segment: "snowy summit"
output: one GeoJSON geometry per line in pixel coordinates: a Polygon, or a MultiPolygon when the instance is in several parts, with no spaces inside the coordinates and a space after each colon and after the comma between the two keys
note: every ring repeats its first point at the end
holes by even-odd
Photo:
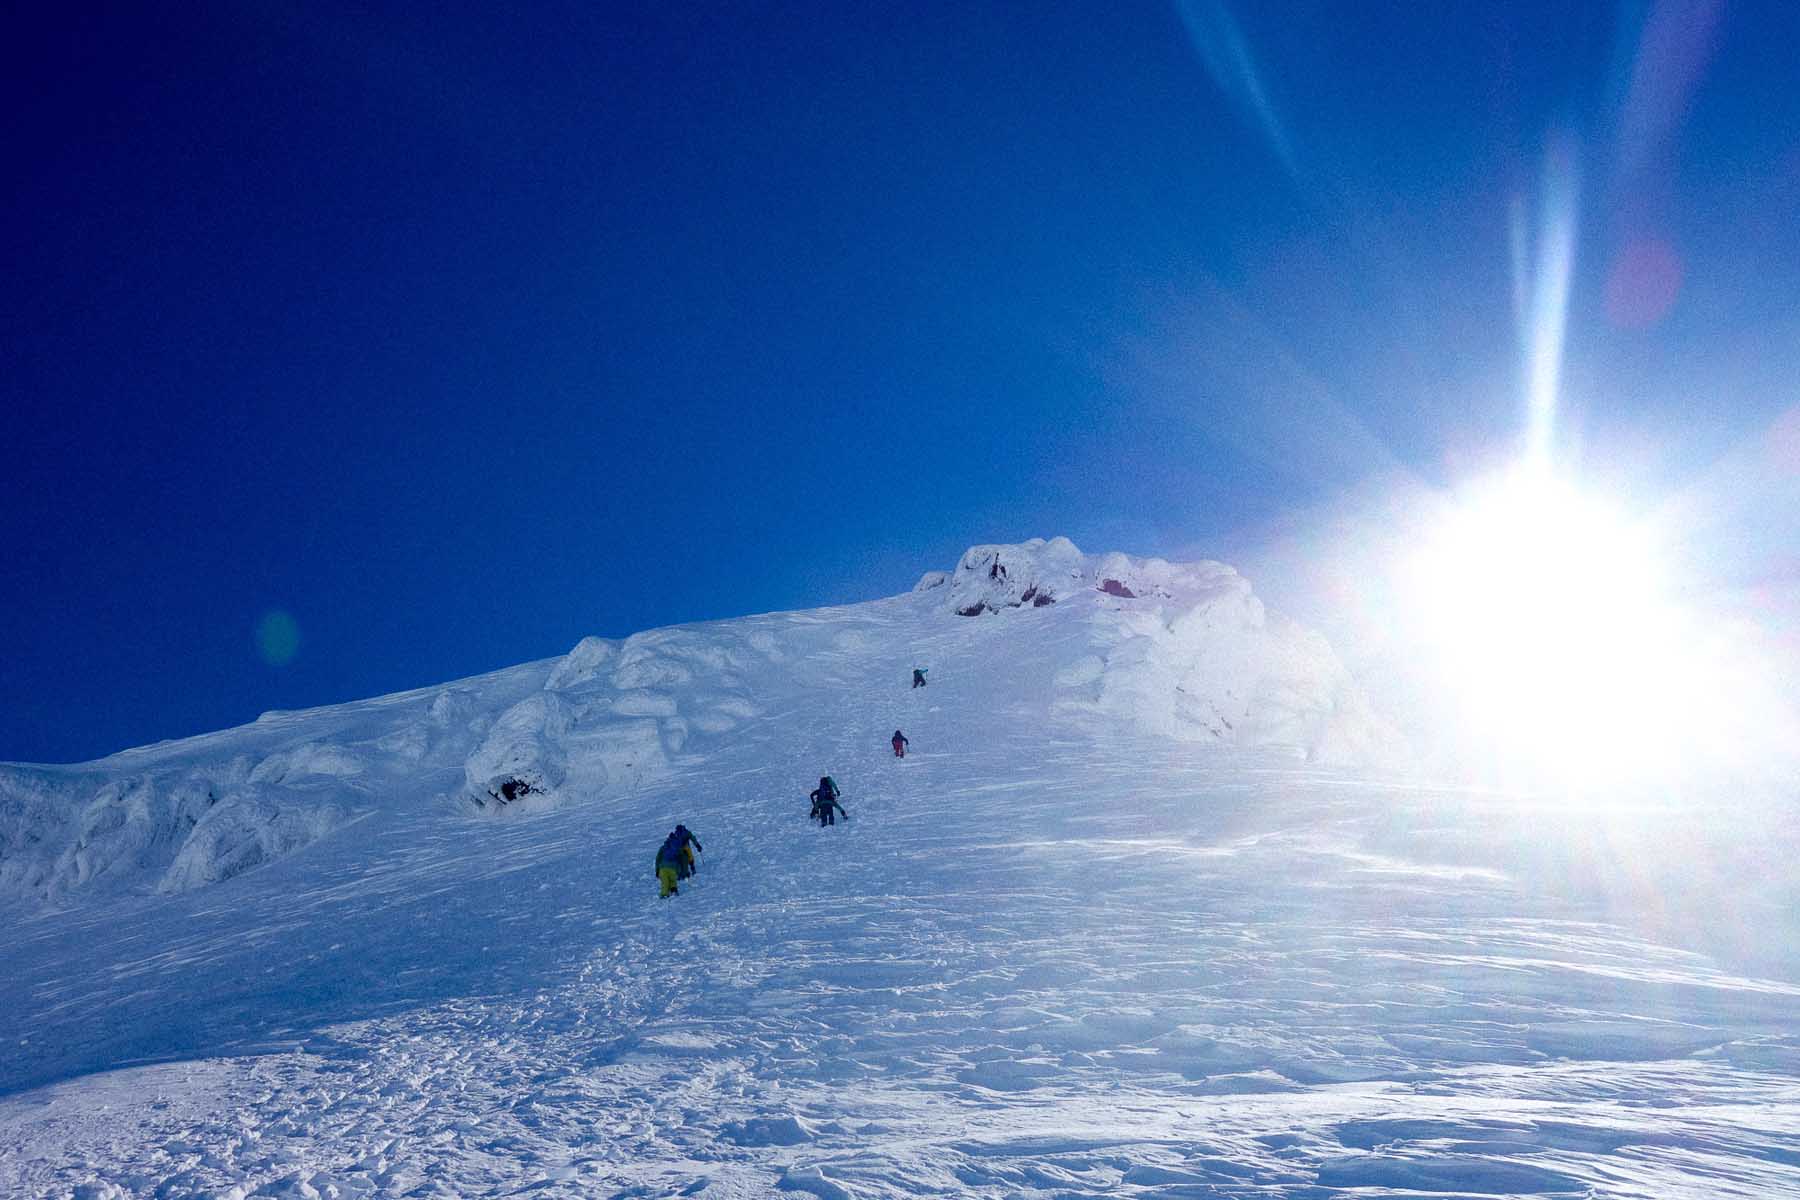
{"type": "Polygon", "coordinates": [[[1736,832],[1684,809],[1582,816],[1517,798],[1432,788],[1393,776],[1406,750],[1320,636],[1266,611],[1246,580],[1226,565],[1087,554],[1063,538],[974,547],[905,596],[584,640],[563,656],[445,685],[299,713],[71,766],[0,766],[0,1189],[6,1195],[559,1196],[1166,1197],[1800,1195],[1800,974],[1792,960],[1791,834],[1736,832]],[[660,899],[651,860],[678,822],[703,842],[694,876],[660,899]],[[806,820],[806,796],[827,775],[840,787],[843,819],[826,828],[806,820]]]}

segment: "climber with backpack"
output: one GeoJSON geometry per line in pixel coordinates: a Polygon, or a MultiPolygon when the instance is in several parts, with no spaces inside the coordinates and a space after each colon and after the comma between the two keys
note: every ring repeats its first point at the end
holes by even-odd
{"type": "Polygon", "coordinates": [[[823,776],[820,780],[819,786],[810,793],[812,803],[811,818],[818,821],[821,827],[835,824],[835,814],[842,814],[847,822],[849,816],[838,801],[840,791],[831,776],[823,776]]]}
{"type": "Polygon", "coordinates": [[[913,670],[912,681],[912,688],[917,688],[927,686],[927,681],[925,675],[928,668],[916,667],[913,670]]]}
{"type": "Polygon", "coordinates": [[[690,878],[697,870],[696,852],[703,852],[703,847],[684,824],[678,824],[673,834],[681,839],[681,852],[678,857],[677,870],[678,879],[690,878]]]}
{"type": "Polygon", "coordinates": [[[677,881],[692,876],[695,863],[694,851],[704,849],[685,825],[677,825],[658,850],[655,861],[655,873],[660,885],[660,899],[678,894],[677,881]]]}

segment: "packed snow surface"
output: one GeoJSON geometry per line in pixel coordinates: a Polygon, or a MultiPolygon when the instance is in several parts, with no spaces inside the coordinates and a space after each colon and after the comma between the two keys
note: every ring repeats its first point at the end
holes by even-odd
{"type": "Polygon", "coordinates": [[[957,567],[892,600],[582,641],[567,657],[399,696],[292,715],[77,766],[0,768],[0,1194],[30,1196],[542,1196],[1097,1197],[1800,1196],[1800,989],[1791,819],[1713,798],[1594,810],[1420,785],[1384,772],[1401,751],[1321,640],[1270,615],[1229,567],[1083,555],[1060,540],[972,549],[957,567]],[[699,875],[659,902],[650,859],[677,820],[704,843],[699,875]],[[850,821],[822,830],[805,821],[806,792],[827,772],[841,784],[850,821]],[[887,745],[896,727],[912,740],[903,761],[887,745]]]}

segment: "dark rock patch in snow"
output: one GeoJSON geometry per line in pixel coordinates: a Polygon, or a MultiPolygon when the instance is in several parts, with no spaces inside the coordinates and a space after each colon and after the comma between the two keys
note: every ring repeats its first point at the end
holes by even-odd
{"type": "MultiPolygon", "coordinates": [[[[540,789],[532,785],[530,781],[516,778],[508,778],[498,782],[497,786],[487,790],[486,795],[488,801],[498,806],[512,803],[526,796],[540,793],[540,789]]],[[[485,806],[485,802],[477,797],[477,804],[485,806]]]]}

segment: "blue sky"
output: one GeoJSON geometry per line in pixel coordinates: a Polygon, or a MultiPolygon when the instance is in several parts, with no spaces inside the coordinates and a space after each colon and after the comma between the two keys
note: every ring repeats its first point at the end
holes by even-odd
{"type": "Polygon", "coordinates": [[[1592,468],[1671,492],[1687,486],[1795,404],[1800,254],[1800,99],[1791,83],[1800,12],[1781,5],[1235,5],[1185,0],[1176,5],[796,6],[455,5],[451,11],[195,4],[174,11],[44,16],[11,39],[3,91],[16,128],[0,203],[4,490],[0,495],[0,760],[68,761],[307,706],[433,683],[562,652],[583,635],[887,595],[976,542],[1065,533],[1089,550],[1167,553],[1229,545],[1386,472],[1437,482],[1520,438],[1524,408],[1511,228],[1541,221],[1544,180],[1566,173],[1577,199],[1560,438],[1592,468]]]}

